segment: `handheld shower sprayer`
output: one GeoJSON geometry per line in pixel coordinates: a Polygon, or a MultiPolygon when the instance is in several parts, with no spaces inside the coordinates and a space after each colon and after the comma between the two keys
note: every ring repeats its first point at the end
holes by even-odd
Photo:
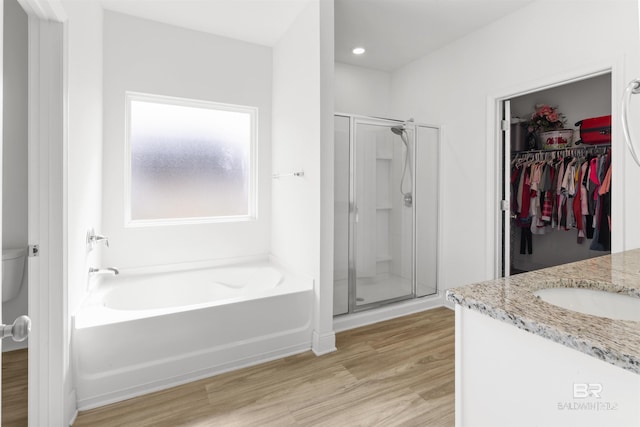
{"type": "Polygon", "coordinates": [[[392,134],[393,133],[397,135],[402,136],[405,131],[405,125],[403,124],[401,125],[399,125],[391,127],[392,134]]]}
{"type": "MultiPolygon", "coordinates": [[[[410,150],[407,138],[406,124],[402,124],[391,127],[392,134],[399,135],[405,147],[405,153],[403,170],[401,179],[400,184],[400,191],[403,196],[404,205],[407,207],[411,207],[413,203],[412,188],[412,183],[410,161],[410,150]],[[406,175],[407,169],[409,169],[409,191],[405,192],[404,189],[404,183],[406,175]]],[[[413,122],[413,119],[410,119],[409,122],[413,122]]]]}

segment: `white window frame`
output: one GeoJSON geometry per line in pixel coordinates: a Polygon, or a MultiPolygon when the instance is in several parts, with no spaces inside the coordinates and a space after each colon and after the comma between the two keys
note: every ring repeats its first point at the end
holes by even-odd
{"type": "Polygon", "coordinates": [[[253,221],[257,220],[257,193],[258,189],[257,182],[257,145],[258,123],[258,109],[254,107],[191,99],[126,91],[125,96],[124,182],[124,223],[125,227],[165,226],[187,224],[225,223],[232,222],[253,221]],[[244,215],[200,217],[179,218],[145,219],[132,219],[131,208],[132,169],[131,158],[131,104],[135,101],[152,102],[154,103],[244,113],[249,114],[251,127],[250,138],[249,167],[249,189],[248,214],[244,215]]]}

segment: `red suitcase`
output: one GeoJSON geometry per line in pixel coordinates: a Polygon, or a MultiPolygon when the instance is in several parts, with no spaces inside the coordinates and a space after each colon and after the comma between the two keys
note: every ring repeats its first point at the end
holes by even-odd
{"type": "Polygon", "coordinates": [[[580,141],[576,142],[576,144],[580,143],[587,144],[607,144],[611,143],[611,115],[585,119],[578,122],[575,125],[580,127],[580,141]]]}

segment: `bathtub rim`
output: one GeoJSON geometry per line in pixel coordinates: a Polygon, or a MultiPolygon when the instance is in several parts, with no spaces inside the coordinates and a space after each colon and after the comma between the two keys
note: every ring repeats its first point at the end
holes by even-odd
{"type": "MultiPolygon", "coordinates": [[[[178,272],[219,267],[234,266],[262,262],[270,262],[279,267],[287,268],[279,262],[277,258],[266,253],[261,255],[255,255],[238,257],[214,259],[193,261],[135,267],[119,268],[120,274],[129,276],[153,274],[171,273],[178,272]]],[[[97,276],[95,277],[90,277],[87,289],[87,293],[91,293],[95,288],[100,286],[106,281],[104,276],[97,276]]]]}
{"type": "Polygon", "coordinates": [[[276,267],[283,275],[282,283],[274,288],[251,297],[243,296],[233,297],[220,300],[208,301],[203,303],[157,309],[137,310],[119,310],[106,307],[100,304],[104,294],[117,285],[108,281],[97,281],[72,316],[72,330],[81,329],[166,315],[186,311],[205,309],[217,306],[275,297],[291,293],[314,290],[314,281],[312,277],[293,272],[278,262],[276,258],[271,256],[261,256],[257,257],[245,257],[222,260],[212,260],[156,266],[124,269],[120,273],[123,279],[155,274],[173,273],[229,267],[236,267],[244,265],[257,267],[262,266],[276,267]]]}

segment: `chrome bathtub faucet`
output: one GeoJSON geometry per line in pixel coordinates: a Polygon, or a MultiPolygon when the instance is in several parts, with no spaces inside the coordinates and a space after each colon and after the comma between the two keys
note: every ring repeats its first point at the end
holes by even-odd
{"type": "Polygon", "coordinates": [[[106,247],[109,247],[109,242],[108,237],[103,235],[97,234],[92,227],[87,233],[86,242],[88,250],[91,251],[99,243],[104,243],[106,247]]]}
{"type": "Polygon", "coordinates": [[[90,267],[89,270],[89,275],[116,275],[120,274],[118,268],[112,267],[102,269],[98,268],[90,267]]]}

